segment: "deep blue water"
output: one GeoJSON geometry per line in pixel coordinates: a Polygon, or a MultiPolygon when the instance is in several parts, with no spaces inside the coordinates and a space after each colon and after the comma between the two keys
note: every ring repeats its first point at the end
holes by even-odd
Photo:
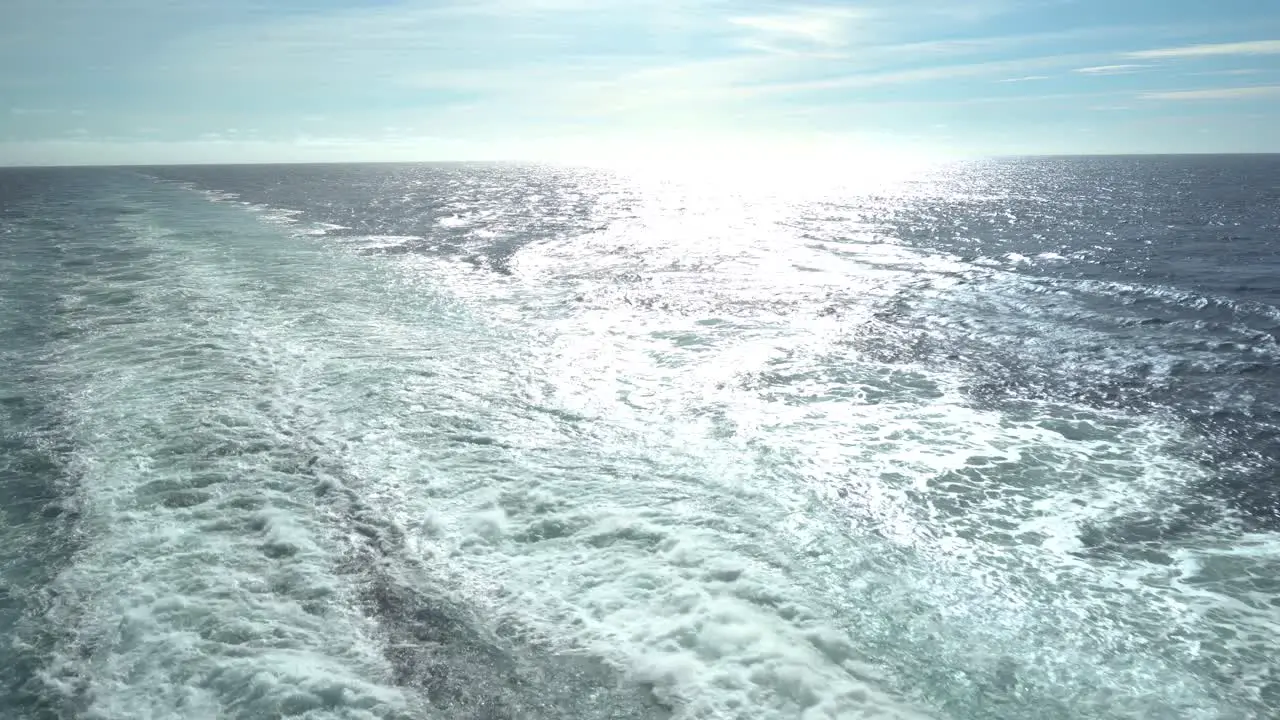
{"type": "Polygon", "coordinates": [[[815,182],[761,182],[513,165],[312,165],[0,170],[0,626],[13,642],[0,651],[4,717],[303,718],[1271,718],[1280,708],[1280,156],[1173,156],[1003,159],[895,173],[852,169],[815,182]]]}

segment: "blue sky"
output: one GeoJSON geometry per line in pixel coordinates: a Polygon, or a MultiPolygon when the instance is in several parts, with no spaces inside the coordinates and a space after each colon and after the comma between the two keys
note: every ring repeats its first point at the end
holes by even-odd
{"type": "Polygon", "coordinates": [[[528,159],[811,152],[955,154],[1280,151],[1280,7],[1272,0],[868,0],[843,3],[704,0],[222,0],[6,0],[0,4],[0,164],[441,159],[528,159]]]}

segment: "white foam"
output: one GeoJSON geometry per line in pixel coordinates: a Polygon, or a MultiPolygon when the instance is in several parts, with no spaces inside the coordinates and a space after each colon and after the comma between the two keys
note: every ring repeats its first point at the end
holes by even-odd
{"type": "Polygon", "coordinates": [[[299,234],[309,236],[322,236],[327,235],[337,230],[341,230],[350,229],[346,226],[332,223],[325,223],[321,222],[314,224],[306,229],[298,232],[299,234]]]}
{"type": "Polygon", "coordinates": [[[440,226],[448,228],[464,227],[472,223],[472,219],[459,215],[454,215],[442,218],[437,221],[440,226]]]}
{"type": "Polygon", "coordinates": [[[346,246],[361,250],[384,250],[402,247],[422,241],[422,237],[416,236],[386,235],[365,235],[361,236],[347,236],[342,238],[342,243],[346,246]]]}
{"type": "MultiPolygon", "coordinates": [[[[267,340],[273,320],[236,309],[239,272],[270,280],[284,250],[245,228],[234,236],[243,266],[217,259],[224,243],[167,243],[164,230],[171,223],[227,222],[225,213],[178,219],[176,211],[136,217],[125,223],[165,283],[148,286],[142,297],[154,306],[129,308],[147,321],[105,327],[76,341],[60,371],[74,392],[66,411],[74,436],[86,546],[56,583],[59,602],[46,621],[67,632],[43,674],[47,687],[82,696],[89,717],[221,717],[230,712],[322,718],[386,718],[409,712],[419,701],[387,683],[390,675],[374,626],[357,610],[352,591],[335,572],[345,550],[313,507],[313,479],[287,466],[305,461],[294,437],[277,423],[297,412],[289,384],[298,366],[284,363],[290,349],[267,340]]],[[[104,288],[91,278],[81,291],[90,295],[104,288]]]]}
{"type": "Polygon", "coordinates": [[[237,193],[214,190],[200,190],[193,184],[189,184],[187,188],[195,190],[212,202],[225,202],[238,201],[241,196],[237,193]]]}
{"type": "Polygon", "coordinates": [[[302,214],[304,211],[273,207],[266,210],[261,218],[267,222],[284,225],[291,225],[298,222],[297,216],[302,214]]]}
{"type": "MultiPolygon", "coordinates": [[[[306,431],[343,462],[363,502],[407,531],[406,548],[437,561],[417,581],[445,586],[494,627],[514,627],[560,652],[592,650],[672,703],[677,718],[916,717],[945,702],[969,709],[997,707],[1009,718],[1065,706],[1093,717],[1227,717],[1233,708],[1194,667],[1194,653],[1176,633],[1214,627],[1177,583],[1150,583],[1155,566],[1140,559],[1115,564],[1079,557],[1081,529],[1170,504],[1199,471],[1164,450],[1179,440],[1178,428],[1149,418],[1043,403],[1021,411],[973,407],[962,389],[976,379],[938,362],[879,358],[880,345],[910,340],[912,331],[879,317],[907,297],[925,319],[979,321],[985,308],[1035,328],[1054,308],[1012,313],[1029,286],[1009,273],[904,249],[854,221],[797,238],[790,207],[742,198],[673,197],[648,189],[634,212],[583,224],[603,229],[522,248],[503,276],[422,254],[369,263],[345,256],[291,264],[305,278],[259,275],[289,292],[236,292],[247,343],[282,383],[271,421],[306,431]]],[[[295,548],[304,562],[334,552],[320,522],[299,507],[257,516],[263,540],[295,548]]],[[[331,642],[300,632],[319,657],[344,657],[338,642],[364,652],[369,638],[355,619],[336,625],[331,642]]],[[[1184,574],[1216,561],[1202,552],[1181,558],[1184,574]]],[[[378,688],[374,660],[349,672],[378,688]]],[[[1202,598],[1206,607],[1224,606],[1217,594],[1202,598]]]]}
{"type": "MultiPolygon", "coordinates": [[[[874,323],[879,304],[908,289],[942,303],[1005,302],[998,285],[1026,281],[992,273],[975,289],[958,281],[973,268],[952,258],[931,257],[876,238],[792,242],[752,209],[735,206],[719,216],[644,215],[594,234],[525,247],[511,260],[512,278],[494,276],[419,257],[405,262],[405,272],[426,273],[491,317],[536,324],[548,401],[591,419],[597,441],[613,449],[623,478],[562,477],[546,468],[526,470],[547,500],[520,500],[504,514],[503,532],[473,546],[476,520],[442,520],[432,541],[457,560],[455,567],[484,597],[504,597],[491,610],[562,634],[564,625],[677,700],[684,717],[731,717],[746,706],[765,716],[852,716],[909,711],[884,688],[910,688],[908,678],[869,683],[813,656],[802,638],[822,624],[861,658],[880,642],[888,655],[927,657],[957,673],[1015,673],[1024,697],[1073,696],[1099,713],[1139,711],[1154,693],[1198,717],[1216,717],[1207,687],[1157,650],[1116,663],[1106,648],[1188,620],[1177,597],[1136,596],[1118,612],[1109,589],[1121,575],[1076,557],[1081,529],[1168,501],[1199,476],[1198,469],[1163,452],[1179,431],[1156,421],[1078,407],[1039,406],[1041,417],[972,409],[961,389],[973,379],[936,366],[876,362],[846,348],[870,325],[878,333],[895,329],[874,323]],[[954,616],[939,633],[884,627],[896,610],[878,605],[874,588],[857,588],[857,577],[880,572],[897,600],[954,616]],[[1094,612],[1121,613],[1101,636],[1084,618],[1094,612]],[[552,516],[522,517],[511,508],[532,503],[553,507],[552,516]],[[553,541],[526,542],[549,527],[558,528],[553,541]],[[1040,590],[1020,590],[1023,577],[1042,583],[1040,590]],[[1058,605],[1054,593],[1067,593],[1074,604],[1058,605]],[[1090,431],[1065,429],[1081,421],[1090,431]]],[[[492,500],[444,490],[448,518],[490,517],[492,500]]]]}

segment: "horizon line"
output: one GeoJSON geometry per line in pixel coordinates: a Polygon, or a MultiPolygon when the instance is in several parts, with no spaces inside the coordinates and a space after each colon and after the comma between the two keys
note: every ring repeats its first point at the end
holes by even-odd
{"type": "MultiPolygon", "coordinates": [[[[611,167],[612,163],[599,166],[584,162],[568,162],[512,158],[508,159],[391,160],[315,160],[293,161],[128,163],[76,164],[7,164],[0,161],[0,170],[71,169],[124,169],[178,167],[237,167],[282,166],[361,165],[533,165],[572,167],[611,167]]],[[[1280,156],[1280,150],[1256,152],[1214,152],[1198,151],[1176,152],[1044,153],[1002,153],[943,158],[939,163],[1007,159],[1072,158],[1178,157],[1253,157],[1280,156]]]]}

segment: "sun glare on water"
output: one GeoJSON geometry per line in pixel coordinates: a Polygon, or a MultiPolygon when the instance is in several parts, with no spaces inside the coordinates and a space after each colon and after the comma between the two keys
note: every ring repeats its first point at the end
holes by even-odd
{"type": "Polygon", "coordinates": [[[658,141],[579,143],[558,150],[554,164],[585,166],[617,172],[634,180],[676,183],[710,191],[807,197],[864,193],[891,187],[956,158],[952,155],[918,150],[903,146],[841,140],[817,140],[795,141],[701,138],[658,141]]]}

